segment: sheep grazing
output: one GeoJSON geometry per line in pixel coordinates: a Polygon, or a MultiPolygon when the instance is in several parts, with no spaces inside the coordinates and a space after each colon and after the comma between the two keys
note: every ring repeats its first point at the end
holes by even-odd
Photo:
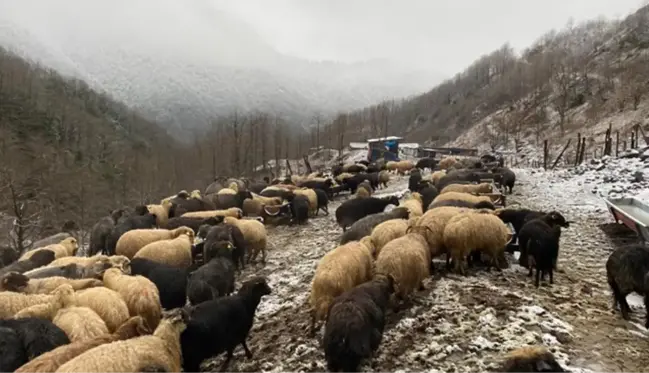
{"type": "Polygon", "coordinates": [[[186,304],[186,293],[188,272],[187,269],[179,268],[165,264],[142,258],[135,258],[130,262],[132,275],[140,275],[147,278],[156,285],[159,293],[160,301],[162,308],[169,310],[170,309],[182,307],[186,304]]]}
{"type": "Polygon", "coordinates": [[[243,212],[239,207],[234,207],[223,210],[195,211],[197,212],[187,212],[181,215],[181,217],[185,217],[202,218],[204,219],[212,217],[224,217],[229,216],[234,217],[239,219],[243,217],[243,212]]]}
{"type": "Polygon", "coordinates": [[[536,211],[528,209],[523,209],[506,208],[502,209],[495,210],[495,215],[499,217],[504,223],[511,223],[515,231],[513,241],[518,235],[526,221],[543,216],[545,213],[540,211],[536,211]]]}
{"type": "Polygon", "coordinates": [[[59,258],[67,256],[74,256],[78,249],[78,245],[77,240],[73,237],[68,237],[56,244],[49,245],[44,247],[29,251],[21,256],[19,260],[24,260],[28,259],[38,252],[44,250],[49,250],[55,253],[55,258],[59,258]]]}
{"type": "Polygon", "coordinates": [[[106,241],[112,230],[122,217],[127,218],[131,213],[125,209],[118,209],[111,212],[111,214],[100,219],[94,224],[91,230],[90,240],[88,254],[92,256],[100,252],[105,252],[106,241]]]}
{"type": "Polygon", "coordinates": [[[73,343],[87,341],[103,335],[109,334],[108,329],[104,321],[91,309],[87,307],[67,307],[58,311],[51,322],[63,330],[73,343]]]}
{"type": "Polygon", "coordinates": [[[174,239],[168,239],[152,242],[141,248],[134,256],[134,258],[143,258],[181,268],[188,268],[192,263],[192,247],[194,240],[194,233],[191,229],[187,229],[174,239]]]}
{"type": "Polygon", "coordinates": [[[451,218],[446,225],[443,232],[443,238],[444,246],[450,250],[455,266],[455,270],[462,274],[466,274],[465,267],[465,260],[470,253],[474,250],[479,250],[488,254],[491,258],[491,262],[498,270],[502,270],[499,261],[504,258],[504,249],[511,240],[512,234],[505,224],[495,215],[488,213],[480,213],[471,211],[467,211],[459,214],[451,218]]]}
{"type": "Polygon", "coordinates": [[[188,227],[183,226],[172,230],[164,229],[137,229],[129,231],[122,235],[119,239],[116,246],[116,254],[125,256],[131,260],[137,252],[145,246],[150,243],[163,240],[170,240],[184,234],[187,235],[194,235],[194,231],[188,227]]]}
{"type": "Polygon", "coordinates": [[[125,322],[129,319],[129,310],[126,303],[119,293],[106,287],[97,287],[87,289],[74,293],[74,305],[81,307],[87,307],[91,309],[101,317],[104,321],[110,332],[114,332],[125,322]]]}
{"type": "Polygon", "coordinates": [[[305,224],[308,222],[309,214],[309,204],[308,197],[301,195],[296,195],[290,204],[290,207],[292,215],[291,224],[305,224]]]}
{"type": "Polygon", "coordinates": [[[58,367],[57,372],[140,372],[149,367],[156,367],[159,371],[170,372],[180,372],[182,358],[179,337],[186,326],[186,314],[180,309],[162,320],[152,335],[147,335],[100,345],[84,352],[58,367]]]}
{"type": "Polygon", "coordinates": [[[55,253],[50,250],[39,250],[38,252],[33,254],[29,259],[24,260],[20,260],[0,269],[0,276],[10,272],[24,273],[29,271],[49,264],[54,261],[55,257],[55,253]]]}
{"type": "Polygon", "coordinates": [[[229,224],[223,224],[218,226],[212,227],[206,235],[203,247],[203,259],[205,263],[215,256],[219,247],[218,242],[226,241],[231,243],[234,247],[232,253],[232,257],[236,269],[239,270],[245,268],[245,263],[247,248],[248,244],[241,230],[236,226],[229,224]]]}
{"type": "Polygon", "coordinates": [[[136,215],[130,216],[118,222],[107,237],[105,247],[103,254],[108,255],[115,255],[115,250],[118,239],[125,233],[134,229],[150,229],[156,226],[156,216],[149,213],[142,215],[136,215]]]}
{"type": "Polygon", "coordinates": [[[395,294],[399,300],[405,300],[412,293],[416,290],[423,287],[423,280],[429,276],[431,259],[430,252],[425,237],[418,233],[412,232],[388,242],[381,250],[376,259],[376,273],[394,278],[395,294]]]}
{"type": "Polygon", "coordinates": [[[11,272],[4,275],[0,283],[0,291],[9,291],[30,294],[49,294],[60,286],[65,284],[70,285],[73,290],[80,290],[92,287],[102,286],[102,282],[97,279],[70,279],[63,277],[51,277],[39,279],[31,279],[23,274],[15,272],[11,272]]]}
{"type": "Polygon", "coordinates": [[[379,178],[379,184],[383,186],[383,187],[387,187],[387,185],[390,180],[390,175],[388,171],[384,170],[383,170],[381,171],[380,171],[378,176],[379,178]]]}
{"type": "Polygon", "coordinates": [[[144,320],[141,317],[137,316],[130,319],[121,326],[115,333],[99,336],[93,339],[80,342],[75,342],[58,347],[45,353],[25,364],[15,371],[17,373],[44,373],[55,372],[60,366],[79,355],[95,347],[117,341],[133,338],[142,335],[150,334],[151,331],[146,327],[144,320]]]}
{"type": "Polygon", "coordinates": [[[364,217],[353,223],[350,228],[343,233],[340,240],[341,245],[345,244],[351,241],[359,240],[366,236],[371,235],[372,230],[378,225],[386,221],[393,219],[409,219],[409,210],[403,207],[399,207],[391,210],[392,211],[372,214],[364,217]]]}
{"type": "Polygon", "coordinates": [[[226,217],[224,222],[239,228],[247,244],[248,255],[247,262],[255,261],[258,254],[261,252],[262,256],[261,261],[264,264],[266,259],[267,237],[266,227],[260,222],[256,220],[238,220],[230,217],[226,217]]]}
{"type": "Polygon", "coordinates": [[[205,302],[191,308],[186,330],[180,335],[183,361],[183,371],[188,372],[199,372],[202,360],[215,356],[223,352],[227,352],[227,357],[221,367],[221,371],[226,371],[236,346],[241,345],[244,349],[247,358],[252,358],[252,354],[246,343],[246,339],[253,324],[255,312],[263,296],[271,294],[272,291],[264,277],[257,277],[243,283],[238,292],[234,295],[205,302]],[[216,340],[214,335],[220,335],[216,340]]]}
{"type": "Polygon", "coordinates": [[[490,201],[481,201],[477,203],[463,200],[442,200],[440,201],[435,201],[429,205],[428,210],[436,209],[443,207],[454,207],[474,209],[484,209],[495,210],[494,204],[490,201]]]}
{"type": "MultiPolygon", "coordinates": [[[[187,212],[206,211],[211,210],[215,210],[216,208],[215,204],[211,201],[207,199],[211,198],[214,199],[214,195],[209,195],[204,199],[198,195],[193,196],[195,197],[185,198],[180,198],[178,197],[171,200],[172,205],[169,210],[169,218],[178,217],[187,212]]],[[[166,229],[172,229],[168,225],[166,229]]]]}
{"type": "Polygon", "coordinates": [[[378,224],[371,232],[372,242],[375,248],[375,256],[378,256],[382,248],[389,242],[405,235],[409,225],[407,220],[403,219],[391,219],[378,224]]]}
{"type": "Polygon", "coordinates": [[[360,219],[368,215],[383,212],[386,206],[390,204],[397,206],[399,206],[399,199],[395,196],[389,196],[391,197],[379,198],[372,197],[360,199],[351,199],[344,202],[336,209],[336,219],[338,224],[343,228],[343,233],[350,226],[360,219]]]}
{"type": "Polygon", "coordinates": [[[619,248],[612,252],[607,260],[606,265],[607,279],[613,294],[613,309],[615,310],[619,304],[622,316],[625,320],[629,320],[629,314],[631,310],[625,297],[633,291],[644,296],[647,314],[645,326],[649,328],[649,297],[649,279],[647,275],[649,272],[649,249],[640,245],[629,248],[619,248]]]}
{"type": "Polygon", "coordinates": [[[420,171],[418,169],[414,169],[410,174],[408,181],[408,189],[412,192],[417,192],[419,189],[419,185],[422,180],[422,176],[420,171]]]}
{"type": "Polygon", "coordinates": [[[12,371],[31,360],[60,346],[71,343],[66,333],[50,321],[36,318],[23,318],[21,319],[12,319],[0,320],[0,341],[6,338],[13,342],[11,345],[1,345],[3,348],[0,354],[0,362],[2,362],[2,371],[12,371]],[[11,331],[7,337],[2,337],[7,328],[11,331]],[[4,364],[9,365],[13,365],[12,369],[5,369],[4,364]]]}
{"type": "Polygon", "coordinates": [[[422,216],[424,211],[423,202],[421,194],[415,192],[410,195],[402,205],[402,207],[406,208],[409,212],[409,217],[418,217],[422,216]]]}
{"type": "Polygon", "coordinates": [[[60,308],[69,303],[69,300],[74,291],[71,286],[66,284],[61,286],[50,294],[25,294],[13,292],[0,292],[0,319],[14,317],[15,315],[23,310],[37,306],[47,308],[51,304],[58,304],[60,308]]]}
{"type": "Polygon", "coordinates": [[[161,204],[150,204],[146,206],[148,212],[156,217],[156,225],[161,228],[166,228],[166,225],[169,218],[169,214],[172,204],[170,201],[166,201],[161,204]]]}
{"type": "Polygon", "coordinates": [[[316,188],[314,190],[317,196],[317,200],[318,210],[316,211],[316,215],[318,215],[319,210],[321,210],[326,214],[324,215],[329,215],[328,208],[329,197],[326,191],[322,189],[316,188]]]}
{"type": "Polygon", "coordinates": [[[159,295],[156,285],[145,277],[141,276],[131,276],[123,274],[120,270],[113,268],[108,270],[104,274],[104,283],[106,287],[119,293],[126,303],[131,316],[142,316],[145,320],[151,329],[155,329],[159,324],[161,317],[161,307],[159,295]]]}
{"type": "Polygon", "coordinates": [[[419,193],[422,199],[422,206],[425,212],[428,208],[432,202],[439,194],[438,190],[434,186],[430,185],[426,182],[425,184],[420,185],[419,189],[419,193]]]}
{"type": "Polygon", "coordinates": [[[371,196],[372,194],[372,189],[371,185],[369,181],[365,180],[357,185],[356,190],[356,198],[367,198],[371,196]]]}
{"type": "Polygon", "coordinates": [[[191,228],[196,235],[201,225],[209,225],[213,226],[219,224],[223,221],[223,217],[219,217],[199,218],[195,218],[182,216],[180,217],[176,217],[169,219],[167,225],[167,229],[172,230],[179,228],[183,226],[191,228]]]}
{"type": "MultiPolygon", "coordinates": [[[[478,173],[472,170],[454,170],[448,172],[438,180],[438,182],[434,185],[440,190],[441,190],[448,185],[453,184],[463,184],[480,183],[481,177],[478,173]]],[[[490,176],[490,174],[484,176],[490,176]]]]}
{"type": "Polygon", "coordinates": [[[444,170],[448,170],[449,169],[453,166],[458,163],[457,159],[453,157],[444,157],[439,163],[439,165],[440,169],[444,170]]]}
{"type": "Polygon", "coordinates": [[[390,295],[394,290],[394,280],[389,276],[377,276],[375,279],[357,286],[335,298],[332,304],[326,321],[323,342],[328,370],[334,372],[338,371],[349,372],[357,371],[362,359],[368,358],[379,348],[385,324],[385,311],[390,295]]]}
{"type": "Polygon", "coordinates": [[[446,253],[447,254],[446,263],[448,269],[450,262],[450,257],[444,244],[444,230],[449,220],[465,210],[457,207],[442,207],[427,211],[424,215],[417,220],[412,222],[412,226],[415,231],[423,234],[428,244],[431,259],[446,253]]]}
{"type": "Polygon", "coordinates": [[[479,184],[452,184],[448,185],[441,190],[440,193],[441,194],[452,192],[471,193],[493,193],[493,188],[491,183],[481,183],[479,184]]]}
{"type": "Polygon", "coordinates": [[[314,335],[317,330],[316,325],[319,321],[325,320],[328,309],[334,298],[346,291],[371,279],[372,273],[372,261],[374,248],[370,237],[366,236],[359,241],[353,241],[338,247],[326,254],[319,262],[311,285],[310,304],[312,309],[311,334],[314,335]]]}
{"type": "Polygon", "coordinates": [[[217,251],[215,257],[192,273],[188,281],[187,293],[190,303],[194,305],[207,301],[231,294],[234,290],[235,279],[234,266],[232,262],[231,255],[232,245],[228,242],[221,242],[217,251]]]}
{"type": "Polygon", "coordinates": [[[441,171],[436,171],[431,174],[429,178],[433,183],[435,185],[437,185],[439,183],[440,179],[446,175],[446,170],[439,170],[441,171]]]}
{"type": "Polygon", "coordinates": [[[497,371],[504,372],[567,372],[556,360],[552,353],[548,351],[545,347],[539,346],[525,346],[512,351],[506,356],[502,365],[497,371]]]}
{"type": "Polygon", "coordinates": [[[435,207],[437,202],[445,201],[450,200],[461,201],[465,201],[474,204],[474,205],[480,202],[488,202],[492,203],[490,196],[476,196],[468,193],[458,192],[445,192],[447,193],[439,194],[433,201],[432,206],[435,207]]]}
{"type": "Polygon", "coordinates": [[[500,167],[492,170],[494,174],[494,181],[500,185],[505,187],[505,189],[509,189],[509,194],[512,194],[514,185],[516,180],[515,173],[506,167],[500,167]]]}

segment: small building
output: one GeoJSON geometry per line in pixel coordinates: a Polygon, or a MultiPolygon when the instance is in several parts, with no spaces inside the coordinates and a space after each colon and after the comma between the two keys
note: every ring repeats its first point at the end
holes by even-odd
{"type": "Polygon", "coordinates": [[[367,139],[368,149],[368,153],[367,157],[370,162],[374,161],[378,159],[383,158],[387,161],[399,161],[399,142],[404,138],[393,136],[371,139],[367,139]]]}
{"type": "Polygon", "coordinates": [[[434,148],[428,148],[426,149],[429,153],[432,152],[436,155],[448,155],[469,156],[478,156],[478,149],[472,148],[460,148],[450,147],[446,148],[442,147],[436,147],[434,148]]]}
{"type": "Polygon", "coordinates": [[[425,157],[431,158],[435,158],[436,154],[437,154],[435,150],[431,148],[427,148],[421,147],[417,149],[417,157],[420,158],[427,158],[425,157]]]}

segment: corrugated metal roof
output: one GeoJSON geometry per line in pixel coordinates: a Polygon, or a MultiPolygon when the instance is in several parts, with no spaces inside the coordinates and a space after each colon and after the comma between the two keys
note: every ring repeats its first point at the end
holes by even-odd
{"type": "Polygon", "coordinates": [[[367,142],[374,142],[392,140],[400,140],[404,139],[402,137],[392,136],[387,136],[389,137],[384,137],[372,139],[368,139],[367,142]]]}

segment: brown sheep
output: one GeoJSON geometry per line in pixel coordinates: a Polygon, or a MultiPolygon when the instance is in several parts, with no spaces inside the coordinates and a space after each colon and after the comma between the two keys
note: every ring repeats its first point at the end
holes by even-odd
{"type": "Polygon", "coordinates": [[[375,256],[379,255],[381,249],[389,242],[397,238],[404,236],[409,226],[409,222],[404,219],[392,219],[381,223],[375,227],[373,229],[371,234],[372,242],[375,248],[375,256]]]}
{"type": "Polygon", "coordinates": [[[110,332],[113,332],[129,318],[129,310],[127,304],[118,292],[105,287],[97,287],[93,288],[87,289],[75,293],[74,301],[77,306],[84,306],[90,308],[99,315],[106,324],[110,332]]]}
{"type": "Polygon", "coordinates": [[[440,194],[452,192],[456,192],[467,193],[471,194],[474,193],[493,193],[493,187],[491,183],[481,183],[479,184],[450,184],[443,188],[440,194]]]}
{"type": "Polygon", "coordinates": [[[544,347],[542,346],[525,346],[510,352],[505,358],[503,364],[498,370],[501,372],[565,372],[565,370],[556,360],[553,354],[544,347]]]}
{"type": "Polygon", "coordinates": [[[423,280],[429,276],[431,258],[426,239],[419,233],[412,232],[388,242],[381,250],[376,260],[376,275],[380,274],[390,276],[394,279],[395,289],[395,295],[401,300],[405,300],[407,296],[416,290],[423,287],[423,280]]]}
{"type": "Polygon", "coordinates": [[[70,256],[74,256],[78,249],[78,244],[77,240],[73,237],[68,237],[59,243],[46,246],[24,253],[18,260],[25,260],[32,257],[33,254],[39,251],[45,250],[49,250],[55,253],[55,258],[60,258],[70,256]]]}
{"type": "Polygon", "coordinates": [[[161,204],[151,204],[146,206],[149,213],[156,216],[156,225],[160,228],[165,228],[167,224],[169,217],[169,212],[172,205],[171,201],[166,201],[161,204]]]}
{"type": "Polygon", "coordinates": [[[70,285],[64,284],[50,294],[25,294],[13,292],[0,292],[0,319],[4,319],[13,317],[23,310],[36,307],[37,308],[47,308],[51,304],[58,304],[62,307],[72,302],[71,297],[74,291],[70,285]]]}
{"type": "Polygon", "coordinates": [[[385,166],[386,166],[386,170],[391,171],[397,171],[398,169],[398,162],[394,161],[388,161],[385,166]]]}
{"type": "Polygon", "coordinates": [[[242,233],[247,244],[248,256],[247,261],[249,262],[255,260],[260,251],[262,254],[262,263],[264,263],[266,258],[267,238],[267,233],[264,224],[256,220],[248,219],[239,220],[229,217],[225,217],[224,223],[236,226],[242,233]]]}
{"type": "Polygon", "coordinates": [[[401,206],[406,208],[409,212],[409,217],[413,218],[414,217],[419,217],[423,215],[424,210],[422,197],[420,193],[414,191],[410,196],[401,206]]]}
{"type": "Polygon", "coordinates": [[[438,202],[450,200],[457,200],[469,202],[475,204],[482,202],[491,202],[491,198],[488,196],[476,196],[471,194],[459,192],[448,192],[443,194],[439,194],[433,201],[430,206],[435,206],[435,203],[438,202]]]}
{"type": "Polygon", "coordinates": [[[202,218],[204,219],[212,217],[220,216],[224,217],[231,216],[239,219],[243,217],[243,211],[239,208],[234,207],[223,210],[215,210],[199,211],[187,212],[181,215],[183,217],[189,217],[202,218]]]}
{"type": "Polygon", "coordinates": [[[457,159],[454,157],[449,157],[451,156],[447,157],[444,157],[439,163],[439,165],[440,169],[444,170],[448,170],[449,169],[453,166],[458,163],[457,159]]]}
{"type": "Polygon", "coordinates": [[[67,307],[58,311],[52,320],[52,322],[64,331],[72,343],[90,340],[103,335],[110,334],[104,320],[91,309],[87,307],[67,307]]]}
{"type": "Polygon", "coordinates": [[[14,272],[10,272],[3,276],[0,282],[0,290],[18,292],[28,294],[49,294],[63,284],[68,284],[75,290],[80,290],[92,287],[102,286],[102,281],[95,279],[70,279],[58,276],[39,279],[31,279],[25,275],[14,272]]]}
{"type": "Polygon", "coordinates": [[[317,195],[313,189],[307,188],[299,188],[292,191],[297,195],[302,195],[307,197],[309,202],[309,214],[310,216],[314,216],[318,208],[318,202],[317,195]]]}
{"type": "Polygon", "coordinates": [[[158,326],[161,318],[162,312],[158,289],[155,284],[145,277],[139,275],[135,276],[126,275],[117,269],[113,268],[108,270],[104,274],[104,283],[106,287],[119,293],[126,303],[131,316],[142,316],[152,330],[158,326]]]}
{"type": "Polygon", "coordinates": [[[446,170],[439,170],[441,171],[436,171],[431,174],[427,177],[424,177],[424,180],[428,180],[432,181],[433,185],[437,185],[439,181],[442,177],[446,175],[446,170]]]}
{"type": "Polygon", "coordinates": [[[156,241],[173,239],[183,234],[188,234],[189,231],[193,231],[190,227],[182,226],[173,230],[161,229],[137,229],[128,231],[121,236],[117,242],[116,249],[116,255],[123,255],[130,259],[132,259],[139,250],[148,244],[156,241]]]}
{"type": "Polygon", "coordinates": [[[397,162],[396,167],[396,168],[399,174],[405,174],[412,170],[414,167],[415,169],[415,164],[413,161],[409,160],[404,160],[397,162]]]}
{"type": "Polygon", "coordinates": [[[148,244],[138,251],[134,258],[143,258],[181,268],[186,268],[190,266],[192,262],[192,247],[194,240],[194,232],[191,230],[173,239],[156,241],[148,244]]]}
{"type": "Polygon", "coordinates": [[[89,257],[64,257],[51,262],[48,266],[52,267],[57,266],[64,266],[70,264],[76,264],[83,267],[89,267],[99,263],[103,263],[110,264],[111,267],[119,268],[126,273],[129,273],[130,261],[127,257],[120,255],[104,256],[106,255],[96,255],[89,257]]]}
{"type": "MultiPolygon", "coordinates": [[[[441,255],[447,252],[444,242],[444,230],[449,220],[453,217],[468,210],[456,207],[442,207],[427,211],[417,220],[412,222],[413,231],[417,232],[423,235],[427,241],[431,259],[441,255]]],[[[450,256],[447,255],[447,267],[450,261],[450,256]]]]}
{"type": "Polygon", "coordinates": [[[155,367],[164,372],[180,372],[182,368],[181,362],[182,358],[180,342],[180,334],[186,329],[185,316],[179,308],[177,314],[163,320],[152,335],[123,340],[101,345],[85,352],[67,362],[58,368],[56,372],[142,372],[148,367],[155,367]]]}

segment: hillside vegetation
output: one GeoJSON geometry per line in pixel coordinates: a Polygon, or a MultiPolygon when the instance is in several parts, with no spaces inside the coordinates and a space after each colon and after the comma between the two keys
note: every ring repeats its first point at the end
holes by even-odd
{"type": "Polygon", "coordinates": [[[403,135],[410,140],[438,145],[449,144],[463,146],[487,145],[494,148],[521,149],[524,145],[541,146],[544,139],[548,139],[558,146],[565,143],[565,137],[579,132],[583,135],[597,137],[605,131],[610,122],[615,130],[628,131],[634,124],[643,124],[649,111],[644,102],[649,90],[649,7],[645,6],[622,21],[593,20],[577,25],[570,24],[560,31],[551,31],[541,37],[531,46],[518,55],[508,45],[481,57],[461,73],[437,86],[425,94],[398,102],[390,101],[358,111],[341,114],[327,126],[338,136],[342,130],[345,141],[361,140],[370,136],[383,135],[403,135]]]}

